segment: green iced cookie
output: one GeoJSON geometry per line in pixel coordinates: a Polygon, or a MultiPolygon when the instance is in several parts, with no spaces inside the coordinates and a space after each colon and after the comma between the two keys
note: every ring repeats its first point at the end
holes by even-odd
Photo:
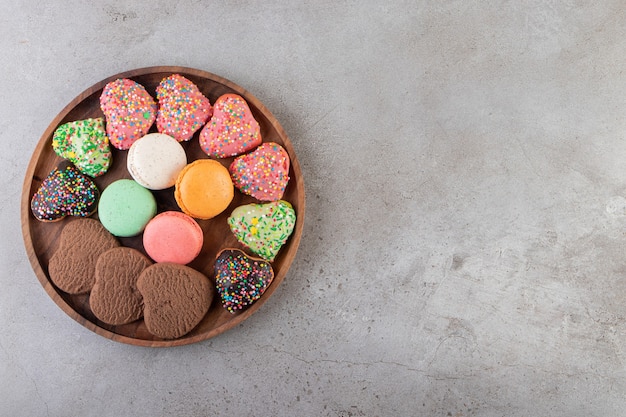
{"type": "Polygon", "coordinates": [[[84,174],[94,177],[100,176],[106,172],[110,166],[112,157],[109,145],[109,141],[104,128],[104,118],[91,119],[87,119],[65,123],[57,128],[53,135],[52,142],[53,149],[57,155],[70,161],[84,174]]]}
{"type": "Polygon", "coordinates": [[[254,253],[266,260],[273,261],[282,246],[287,240],[293,231],[296,220],[296,214],[290,203],[283,200],[262,204],[248,204],[236,208],[227,220],[231,230],[239,241],[247,247],[254,253]]]}
{"type": "Polygon", "coordinates": [[[100,197],[98,208],[98,215],[101,222],[106,229],[112,234],[119,237],[128,237],[135,236],[141,233],[147,224],[156,214],[157,208],[155,199],[151,192],[133,180],[127,179],[121,179],[115,181],[105,188],[100,197]]]}

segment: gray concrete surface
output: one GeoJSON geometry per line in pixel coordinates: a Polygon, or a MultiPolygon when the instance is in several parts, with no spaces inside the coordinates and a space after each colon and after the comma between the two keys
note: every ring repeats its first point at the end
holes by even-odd
{"type": "Polygon", "coordinates": [[[626,10],[622,1],[551,0],[505,1],[186,1],[4,1],[0,18],[0,127],[2,176],[0,286],[0,415],[5,416],[551,416],[626,416],[626,256],[626,10]],[[152,65],[183,65],[217,73],[247,88],[267,105],[288,132],[301,162],[308,194],[306,224],[299,254],[282,286],[262,309],[239,327],[206,342],[173,349],[145,349],[112,342],[86,330],[64,314],[43,291],[25,255],[20,229],[19,202],[24,173],[34,146],[52,118],[80,92],[97,81],[121,71],[152,65]]]}

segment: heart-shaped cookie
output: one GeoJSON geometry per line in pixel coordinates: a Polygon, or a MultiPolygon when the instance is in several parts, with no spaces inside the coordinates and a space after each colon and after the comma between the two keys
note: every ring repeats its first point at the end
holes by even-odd
{"type": "Polygon", "coordinates": [[[60,220],[67,216],[88,217],[96,211],[99,194],[99,190],[93,181],[83,174],[68,161],[63,161],[46,177],[37,191],[33,196],[31,202],[31,211],[37,220],[50,222],[60,220]]]}
{"type": "Polygon", "coordinates": [[[48,265],[48,272],[51,280],[59,289],[70,294],[78,294],[90,292],[96,280],[96,264],[99,256],[108,250],[119,246],[118,241],[104,228],[100,222],[94,219],[82,218],[68,220],[61,233],[58,249],[53,254],[48,265]]]}
{"type": "Polygon", "coordinates": [[[157,106],[154,100],[142,85],[132,80],[121,78],[106,84],[100,97],[100,105],[106,119],[106,131],[111,145],[118,149],[123,150],[129,149],[135,141],[147,134],[156,117],[157,106]]]}
{"type": "Polygon", "coordinates": [[[255,254],[269,261],[273,261],[282,246],[293,232],[296,220],[296,214],[291,204],[283,200],[260,204],[250,204],[237,207],[227,220],[231,230],[238,240],[255,254]]]}
{"type": "Polygon", "coordinates": [[[89,296],[89,303],[92,311],[99,320],[112,325],[120,325],[132,322],[142,317],[143,313],[143,298],[137,288],[137,281],[142,271],[153,263],[139,251],[128,247],[117,247],[108,250],[98,257],[95,268],[95,282],[89,296]]]}
{"type": "Polygon", "coordinates": [[[160,82],[156,89],[157,98],[159,105],[156,121],[158,131],[174,138],[180,142],[190,140],[194,133],[202,127],[212,114],[212,108],[208,99],[202,94],[194,83],[179,74],[173,74],[160,82]]]}
{"type": "Polygon", "coordinates": [[[103,118],[93,118],[65,123],[58,127],[53,134],[52,143],[53,148],[57,155],[61,157],[69,160],[83,173],[92,177],[96,177],[105,173],[108,169],[111,163],[112,154],[109,145],[109,141],[105,131],[103,118]]]}
{"type": "Polygon", "coordinates": [[[234,184],[240,191],[261,201],[276,201],[282,198],[289,180],[289,168],[290,162],[289,157],[285,149],[277,143],[269,142],[261,145],[252,152],[238,157],[230,165],[229,170],[234,184]]]}
{"type": "Polygon", "coordinates": [[[254,258],[247,255],[242,251],[238,249],[224,249],[217,255],[214,267],[215,273],[215,281],[217,290],[220,295],[223,307],[232,313],[242,309],[250,305],[260,298],[272,281],[274,277],[273,270],[269,262],[259,258],[254,258]]]}
{"type": "Polygon", "coordinates": [[[259,124],[254,118],[247,103],[241,96],[234,94],[226,94],[219,97],[214,104],[213,115],[211,119],[200,132],[200,145],[204,152],[211,157],[218,158],[225,158],[242,154],[260,145],[262,141],[259,124]]]}
{"type": "Polygon", "coordinates": [[[137,282],[137,287],[143,296],[144,304],[144,321],[149,332],[158,337],[166,339],[178,338],[190,332],[200,322],[207,312],[211,304],[215,290],[209,279],[199,271],[183,265],[170,263],[156,263],[145,269],[141,274],[137,282]]]}

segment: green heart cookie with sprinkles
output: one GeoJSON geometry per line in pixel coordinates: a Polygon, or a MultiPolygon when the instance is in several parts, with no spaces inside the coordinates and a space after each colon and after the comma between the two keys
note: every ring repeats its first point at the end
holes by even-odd
{"type": "Polygon", "coordinates": [[[216,288],[221,297],[222,305],[226,310],[232,313],[245,308],[252,304],[261,297],[272,281],[274,277],[274,273],[270,263],[262,259],[250,257],[242,251],[238,249],[224,249],[217,255],[214,267],[216,288]]]}
{"type": "Polygon", "coordinates": [[[250,204],[237,207],[227,220],[231,230],[240,243],[247,247],[250,251],[268,261],[273,261],[281,248],[291,235],[295,226],[296,214],[291,204],[283,200],[261,204],[250,204]]]}
{"type": "Polygon", "coordinates": [[[106,173],[111,163],[112,154],[110,148],[104,125],[104,118],[93,118],[65,123],[58,127],[53,134],[52,145],[55,153],[61,157],[69,160],[83,173],[92,177],[96,177],[106,173]]]}
{"type": "Polygon", "coordinates": [[[93,181],[82,173],[68,161],[63,161],[46,177],[37,191],[31,199],[31,211],[36,219],[46,222],[52,222],[60,220],[67,216],[88,217],[96,211],[99,194],[99,190],[93,181]]]}

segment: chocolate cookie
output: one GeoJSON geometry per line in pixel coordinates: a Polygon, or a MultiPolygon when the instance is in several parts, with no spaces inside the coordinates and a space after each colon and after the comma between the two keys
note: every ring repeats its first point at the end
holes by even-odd
{"type": "Polygon", "coordinates": [[[82,218],[78,218],[68,221],[61,233],[58,249],[52,256],[49,262],[48,271],[51,280],[62,291],[73,294],[89,293],[95,282],[95,274],[97,260],[101,254],[112,248],[119,246],[118,241],[104,228],[100,222],[94,219],[82,218]]]}
{"type": "Polygon", "coordinates": [[[102,253],[96,262],[95,283],[91,291],[89,300],[91,309],[94,314],[99,320],[112,325],[119,325],[129,323],[143,317],[143,300],[141,294],[137,288],[137,281],[142,271],[153,263],[140,252],[134,249],[126,247],[117,247],[102,253]]]}
{"type": "Polygon", "coordinates": [[[62,161],[57,168],[53,169],[44,180],[38,190],[31,199],[31,211],[39,221],[50,222],[61,220],[67,216],[88,217],[96,211],[99,194],[99,190],[93,181],[83,174],[72,164],[68,161],[62,161]]]}
{"type": "Polygon", "coordinates": [[[138,279],[137,286],[143,297],[144,303],[144,320],[148,331],[155,336],[166,339],[172,339],[180,337],[190,332],[202,319],[209,310],[215,291],[210,281],[206,276],[192,268],[182,265],[170,263],[157,263],[145,269],[138,279]]]}
{"type": "Polygon", "coordinates": [[[232,313],[245,308],[253,303],[260,298],[272,281],[274,277],[273,269],[269,262],[259,258],[254,258],[247,255],[242,251],[238,249],[224,249],[217,255],[214,268],[216,285],[217,290],[220,295],[223,307],[228,311],[232,313]]]}

